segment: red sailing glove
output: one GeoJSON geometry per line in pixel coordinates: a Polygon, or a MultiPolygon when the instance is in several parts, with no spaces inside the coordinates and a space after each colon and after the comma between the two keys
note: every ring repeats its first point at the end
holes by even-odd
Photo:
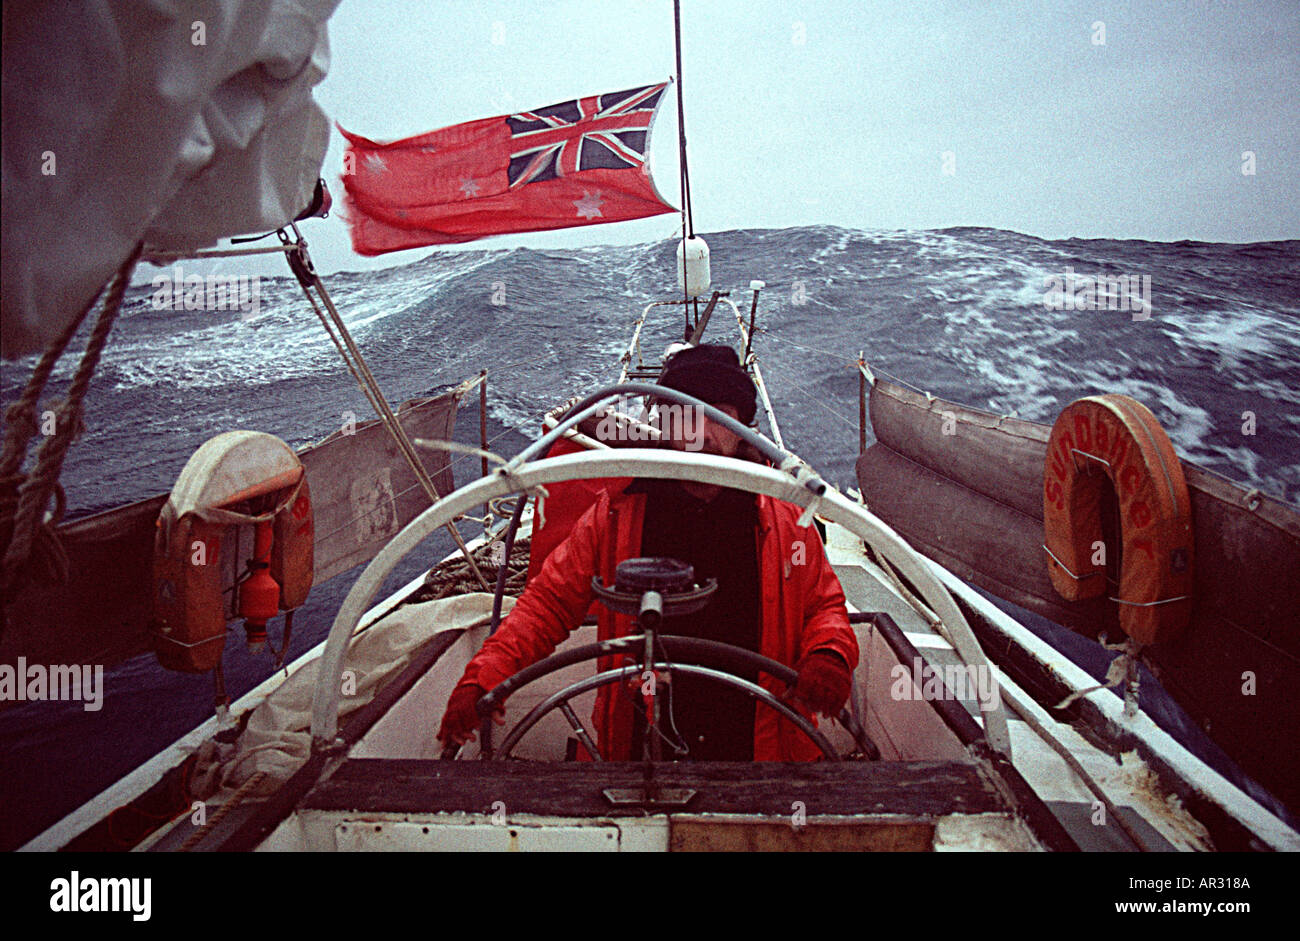
{"type": "MultiPolygon", "coordinates": [[[[480,720],[476,707],[477,702],[486,692],[480,685],[471,683],[457,686],[451,695],[437,737],[445,746],[453,743],[460,745],[476,738],[480,720]]],[[[493,717],[498,724],[504,724],[504,710],[498,708],[493,717]]]]}
{"type": "Polygon", "coordinates": [[[837,717],[847,701],[851,688],[851,671],[842,657],[836,653],[826,650],[817,650],[804,657],[798,665],[798,676],[794,695],[814,712],[837,717]]]}

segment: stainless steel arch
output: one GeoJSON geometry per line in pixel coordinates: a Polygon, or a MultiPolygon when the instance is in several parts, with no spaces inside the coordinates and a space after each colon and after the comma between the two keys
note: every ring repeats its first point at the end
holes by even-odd
{"type": "MultiPolygon", "coordinates": [[[[924,558],[917,554],[900,536],[870,512],[831,488],[818,498],[791,475],[760,464],[708,454],[652,449],[618,449],[566,455],[504,468],[463,487],[434,504],[409,523],[371,561],[351,589],[338,612],[319,661],[311,727],[314,749],[331,748],[336,737],[343,657],[350,638],[388,574],[419,542],[460,514],[491,499],[565,480],[637,476],[699,481],[770,496],[816,512],[851,531],[885,556],[917,589],[922,598],[946,626],[950,641],[967,664],[983,667],[996,682],[997,673],[987,659],[955,601],[924,558]]],[[[1002,697],[996,696],[997,707],[982,714],[990,746],[1009,757],[1011,746],[1002,697]]]]}

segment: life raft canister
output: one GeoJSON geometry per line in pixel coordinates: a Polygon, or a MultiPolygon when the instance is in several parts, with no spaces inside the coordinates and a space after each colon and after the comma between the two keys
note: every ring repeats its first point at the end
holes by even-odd
{"type": "Polygon", "coordinates": [[[1171,640],[1186,626],[1191,616],[1193,585],[1193,533],[1190,498],[1180,461],[1170,441],[1150,410],[1133,398],[1115,393],[1079,399],[1063,410],[1054,424],[1049,438],[1044,475],[1044,522],[1049,576],[1057,592],[1068,601],[1099,597],[1106,588],[1104,555],[1095,551],[1103,538],[1100,512],[1104,478],[1110,478],[1120,503],[1122,563],[1117,596],[1121,629],[1142,645],[1171,640]]]}
{"type": "Polygon", "coordinates": [[[227,620],[226,576],[222,562],[222,539],[228,527],[269,523],[273,535],[268,572],[279,586],[279,609],[292,610],[306,601],[314,576],[314,525],[309,489],[303,466],[291,448],[273,435],[250,431],[234,431],[215,436],[199,448],[186,464],[158,518],[153,561],[153,610],[151,633],[155,652],[164,668],[186,672],[206,672],[221,663],[227,620]],[[254,516],[237,508],[257,498],[272,498],[271,509],[254,516]]]}

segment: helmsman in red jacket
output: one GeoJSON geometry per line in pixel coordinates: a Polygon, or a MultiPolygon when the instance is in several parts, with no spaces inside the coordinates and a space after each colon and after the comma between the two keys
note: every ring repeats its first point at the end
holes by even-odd
{"type": "MultiPolygon", "coordinates": [[[[593,601],[592,576],[612,585],[617,562],[639,556],[668,556],[693,564],[697,582],[716,577],[719,588],[702,611],[665,622],[665,633],[702,637],[744,647],[796,668],[800,676],[793,692],[766,674],[747,676],[808,715],[836,715],[846,702],[859,653],[842,592],[814,528],[796,525],[802,510],[787,502],[698,482],[635,480],[629,485],[603,491],[529,583],[508,617],[472,660],[450,698],[438,737],[446,744],[473,739],[479,722],[474,706],[480,696],[514,673],[548,656],[580,624],[593,601]]],[[[666,759],[814,761],[821,751],[791,723],[739,690],[693,676],[673,675],[660,709],[666,759]]],[[[669,360],[659,383],[695,396],[748,425],[756,412],[755,389],[730,346],[701,346],[684,348],[669,360]]],[[[634,697],[615,683],[600,688],[593,714],[600,752],[607,761],[640,757],[644,725],[634,697]]],[[[703,417],[697,425],[679,422],[668,440],[673,447],[736,457],[742,450],[742,440],[703,417]]],[[[635,632],[631,618],[602,609],[597,634],[602,640],[635,632]]],[[[619,667],[612,657],[600,660],[599,671],[619,667]]]]}

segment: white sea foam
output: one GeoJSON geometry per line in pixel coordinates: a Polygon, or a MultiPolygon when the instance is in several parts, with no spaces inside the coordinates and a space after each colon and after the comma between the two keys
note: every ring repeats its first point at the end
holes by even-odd
{"type": "Polygon", "coordinates": [[[1300,361],[1300,330],[1289,329],[1280,322],[1276,313],[1264,311],[1238,303],[1230,309],[1214,309],[1194,312],[1177,310],[1161,313],[1161,320],[1177,329],[1176,345],[1181,349],[1210,351],[1217,357],[1216,370],[1222,372],[1258,371],[1259,361],[1276,361],[1281,365],[1293,365],[1300,361]]]}

